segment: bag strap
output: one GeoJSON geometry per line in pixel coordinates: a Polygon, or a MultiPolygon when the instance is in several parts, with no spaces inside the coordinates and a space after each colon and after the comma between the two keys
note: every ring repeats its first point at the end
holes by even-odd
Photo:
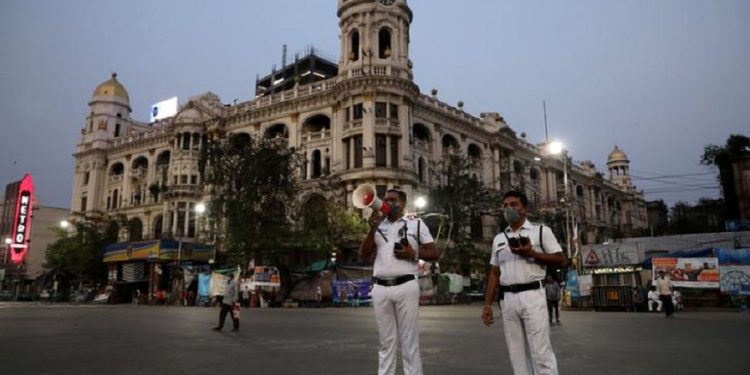
{"type": "Polygon", "coordinates": [[[418,244],[418,248],[421,248],[421,235],[420,237],[421,231],[421,224],[422,220],[420,219],[418,219],[417,231],[417,235],[416,239],[418,244]]]}
{"type": "Polygon", "coordinates": [[[546,252],[543,245],[543,230],[544,226],[542,223],[539,228],[539,245],[542,250],[543,253],[547,253],[546,252]]]}

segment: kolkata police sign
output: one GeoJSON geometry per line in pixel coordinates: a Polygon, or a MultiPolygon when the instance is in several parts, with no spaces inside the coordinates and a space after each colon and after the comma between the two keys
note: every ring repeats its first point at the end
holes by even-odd
{"type": "Polygon", "coordinates": [[[596,245],[588,245],[583,247],[583,262],[585,267],[607,267],[629,265],[637,264],[641,262],[637,244],[625,243],[616,243],[618,244],[596,245]]]}

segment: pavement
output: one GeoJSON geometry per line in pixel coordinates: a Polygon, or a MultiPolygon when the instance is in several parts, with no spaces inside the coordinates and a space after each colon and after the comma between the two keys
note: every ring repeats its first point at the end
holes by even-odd
{"type": "MultiPolygon", "coordinates": [[[[0,302],[0,374],[223,374],[375,374],[377,367],[377,335],[371,308],[273,309],[242,309],[240,333],[230,332],[231,322],[219,333],[210,330],[217,324],[219,308],[121,305],[89,305],[0,302]]],[[[661,314],[613,312],[565,311],[561,313],[562,325],[551,327],[551,337],[561,374],[746,374],[750,333],[750,314],[733,312],[683,312],[669,320],[661,314]]],[[[420,307],[421,349],[425,374],[512,374],[500,320],[490,329],[480,323],[481,304],[467,306],[424,306],[420,307]]]]}

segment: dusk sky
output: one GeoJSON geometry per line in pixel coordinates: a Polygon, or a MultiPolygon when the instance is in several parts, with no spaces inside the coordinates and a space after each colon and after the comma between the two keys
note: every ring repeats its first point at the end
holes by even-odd
{"type": "MultiPolygon", "coordinates": [[[[715,170],[698,164],[705,144],[724,144],[730,134],[750,134],[750,1],[704,0],[529,1],[481,0],[410,0],[409,4],[414,13],[410,45],[416,83],[424,94],[437,87],[440,99],[454,106],[461,99],[467,112],[478,117],[481,112],[499,112],[518,134],[525,132],[529,141],[537,144],[545,139],[542,101],[546,99],[550,137],[563,141],[575,161],[592,160],[600,171],[606,171],[606,157],[616,144],[628,154],[634,184],[645,191],[647,200],[664,199],[666,203],[720,197],[715,170]]],[[[129,92],[134,119],[147,122],[150,104],[177,95],[183,105],[188,98],[211,90],[226,103],[251,100],[256,74],[267,75],[274,64],[280,67],[282,44],[288,44],[289,58],[313,45],[325,56],[337,62],[339,45],[336,0],[148,1],[69,1],[7,0],[0,2],[0,119],[3,141],[0,150],[0,182],[4,185],[32,172],[42,206],[69,207],[76,147],[94,88],[115,73],[129,92]]]]}

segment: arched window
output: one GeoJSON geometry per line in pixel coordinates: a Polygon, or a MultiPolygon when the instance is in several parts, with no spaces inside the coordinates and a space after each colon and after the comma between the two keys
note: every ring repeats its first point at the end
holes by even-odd
{"type": "Polygon", "coordinates": [[[480,147],[477,145],[473,143],[469,145],[468,150],[468,155],[471,160],[476,163],[477,161],[478,163],[481,159],[482,153],[480,147]]]}
{"type": "Polygon", "coordinates": [[[118,162],[117,162],[110,167],[110,175],[116,175],[114,176],[121,175],[122,175],[124,171],[124,166],[122,163],[118,162]]]}
{"type": "Polygon", "coordinates": [[[112,195],[112,206],[111,204],[112,209],[117,209],[119,204],[118,189],[114,189],[112,195]]]}
{"type": "Polygon", "coordinates": [[[141,156],[137,158],[132,162],[132,168],[133,170],[144,171],[148,169],[148,165],[149,163],[147,158],[143,156],[141,156]]]}
{"type": "Polygon", "coordinates": [[[389,29],[385,27],[380,29],[378,34],[379,44],[379,58],[390,58],[392,53],[391,44],[391,33],[389,29]]]}
{"type": "Polygon", "coordinates": [[[350,46],[349,59],[352,61],[356,61],[359,59],[360,41],[359,32],[355,29],[350,35],[350,46]]]}
{"type": "Polygon", "coordinates": [[[266,129],[264,133],[264,138],[272,139],[279,138],[284,138],[288,139],[289,133],[286,125],[281,123],[273,125],[266,129]]]}
{"type": "Polygon", "coordinates": [[[168,166],[170,161],[171,155],[170,151],[169,150],[165,150],[158,155],[156,161],[156,167],[158,168],[162,168],[168,166]]]}
{"type": "Polygon", "coordinates": [[[315,133],[320,132],[326,130],[330,130],[331,122],[330,118],[325,115],[320,114],[311,117],[306,120],[303,125],[302,130],[303,134],[309,133],[311,132],[315,133]]]}
{"type": "Polygon", "coordinates": [[[429,142],[431,137],[429,129],[423,124],[419,123],[414,123],[412,130],[412,135],[414,139],[423,142],[429,142]]]}
{"type": "Polygon", "coordinates": [[[539,179],[539,171],[535,168],[531,168],[529,172],[529,176],[531,179],[531,180],[535,181],[539,179]]]}
{"type": "Polygon", "coordinates": [[[251,142],[251,137],[249,134],[245,133],[235,133],[230,136],[230,140],[229,140],[231,145],[236,148],[241,148],[247,145],[251,142]]]}
{"type": "Polygon", "coordinates": [[[583,197],[584,193],[584,190],[582,186],[581,185],[577,185],[579,186],[576,186],[576,196],[581,197],[583,197]]]}
{"type": "Polygon", "coordinates": [[[442,140],[442,144],[443,152],[453,152],[457,151],[460,147],[457,139],[451,135],[447,134],[443,136],[442,140]]]}
{"type": "Polygon", "coordinates": [[[142,240],[143,236],[143,225],[141,220],[137,218],[132,218],[128,223],[128,228],[129,236],[128,241],[138,241],[142,240]]]}
{"type": "Polygon", "coordinates": [[[321,176],[322,172],[322,167],[321,154],[320,150],[314,150],[312,154],[312,178],[317,178],[321,176]]]}
{"type": "Polygon", "coordinates": [[[159,239],[162,238],[163,230],[163,217],[162,215],[158,215],[154,220],[153,227],[153,235],[155,239],[159,239]]]}

